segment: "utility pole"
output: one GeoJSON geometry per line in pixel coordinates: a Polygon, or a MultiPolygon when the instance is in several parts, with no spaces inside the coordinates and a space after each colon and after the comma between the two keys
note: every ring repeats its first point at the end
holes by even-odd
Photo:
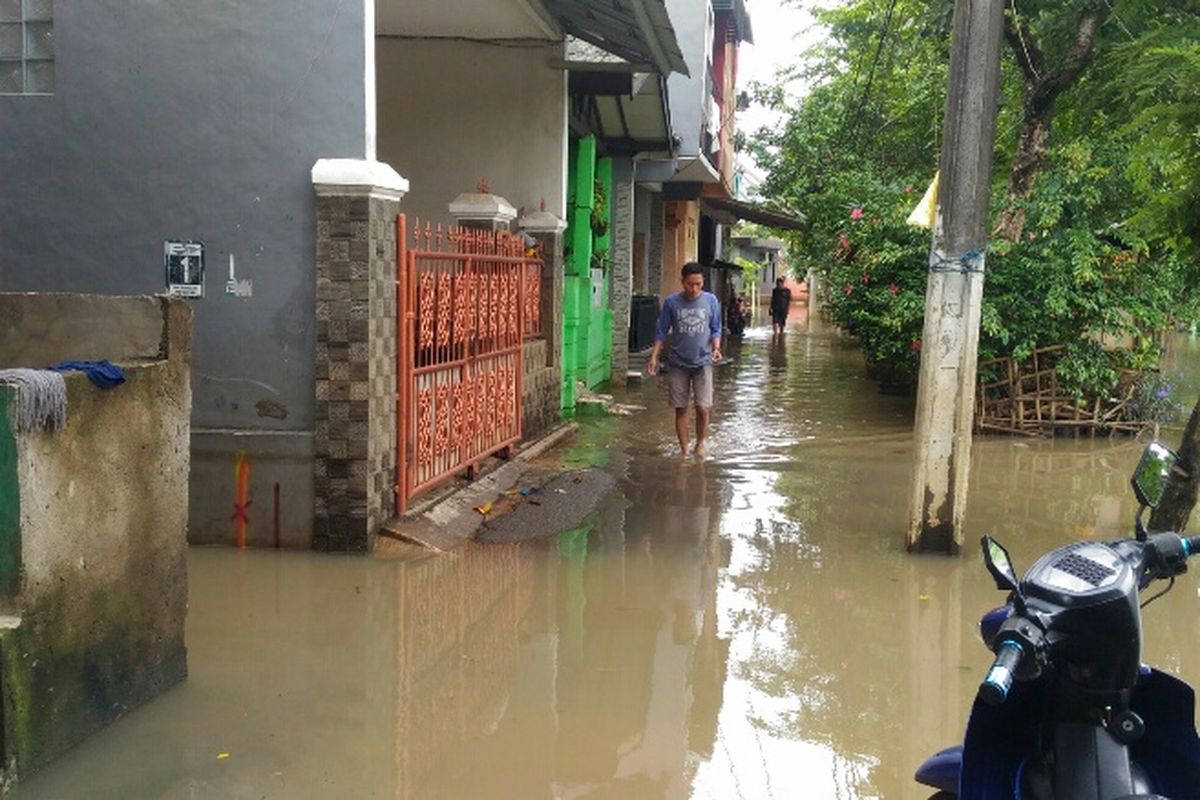
{"type": "Polygon", "coordinates": [[[966,504],[969,473],[981,303],[988,229],[991,175],[996,128],[1004,0],[956,0],[941,159],[939,207],[931,246],[914,437],[914,465],[907,536],[908,550],[960,552],[963,539],[961,527],[966,504]]]}

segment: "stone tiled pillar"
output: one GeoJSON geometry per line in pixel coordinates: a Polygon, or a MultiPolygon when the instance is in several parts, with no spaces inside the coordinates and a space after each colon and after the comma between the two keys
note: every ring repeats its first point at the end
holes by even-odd
{"type": "Polygon", "coordinates": [[[629,363],[628,339],[630,322],[633,268],[634,206],[634,166],[631,157],[613,158],[612,207],[612,232],[609,304],[613,314],[612,325],[612,357],[611,384],[623,386],[626,382],[629,363]]]}
{"type": "Polygon", "coordinates": [[[519,221],[520,229],[534,238],[541,247],[543,258],[540,292],[540,309],[542,336],[546,343],[546,365],[553,374],[546,378],[549,384],[544,394],[551,407],[545,410],[545,418],[552,420],[561,419],[562,352],[563,300],[563,234],[567,223],[543,209],[523,217],[519,221]]]}
{"type": "Polygon", "coordinates": [[[316,378],[314,550],[366,552],[373,546],[376,529],[395,512],[396,384],[396,216],[409,183],[388,166],[377,162],[339,159],[318,161],[311,173],[317,197],[317,236],[316,378]]]}
{"type": "Polygon", "coordinates": [[[658,294],[662,281],[664,247],[663,243],[664,233],[664,211],[661,193],[654,193],[651,200],[649,233],[647,249],[648,264],[647,271],[647,283],[649,292],[658,294]]]}

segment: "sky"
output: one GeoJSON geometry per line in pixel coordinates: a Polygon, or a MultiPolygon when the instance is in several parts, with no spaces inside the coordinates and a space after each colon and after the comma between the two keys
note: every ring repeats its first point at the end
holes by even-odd
{"type": "MultiPolygon", "coordinates": [[[[784,0],[745,0],[750,17],[754,43],[742,45],[739,51],[737,83],[740,90],[754,82],[773,83],[780,68],[794,64],[800,53],[823,36],[822,30],[816,27],[807,9],[816,4],[810,0],[788,3],[784,0]]],[[[749,134],[764,126],[770,127],[779,123],[779,115],[753,104],[749,109],[738,114],[736,123],[739,129],[749,134]]],[[[753,184],[762,179],[762,171],[754,168],[747,154],[739,154],[739,162],[747,170],[743,177],[743,193],[753,194],[753,184]]],[[[788,86],[790,96],[800,96],[805,88],[798,84],[788,86]]]]}

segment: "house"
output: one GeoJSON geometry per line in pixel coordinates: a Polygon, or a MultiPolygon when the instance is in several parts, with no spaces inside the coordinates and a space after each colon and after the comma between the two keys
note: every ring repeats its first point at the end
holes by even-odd
{"type": "Polygon", "coordinates": [[[808,292],[807,281],[798,280],[788,268],[786,257],[786,244],[781,240],[773,237],[751,236],[734,236],[731,240],[731,253],[734,258],[739,258],[763,265],[758,274],[758,281],[753,291],[757,299],[769,301],[777,278],[784,278],[786,287],[792,291],[793,302],[807,301],[808,292]]]}
{"type": "MultiPolygon", "coordinates": [[[[657,171],[659,180],[674,173],[676,140],[671,121],[666,76],[647,71],[651,65],[630,62],[583,42],[568,42],[571,135],[565,319],[567,366],[563,378],[594,387],[602,383],[623,383],[628,369],[628,332],[634,286],[644,287],[653,264],[660,262],[663,227],[661,185],[646,179],[657,171]]],[[[687,71],[682,54],[675,48],[667,54],[670,72],[687,71]]],[[[571,408],[573,386],[564,386],[564,408],[571,408]]]]}
{"type": "Polygon", "coordinates": [[[739,199],[734,143],[739,96],[737,88],[737,63],[741,44],[753,42],[751,20],[744,0],[667,0],[678,39],[688,65],[688,74],[672,73],[668,79],[671,118],[679,143],[675,156],[675,170],[661,182],[665,229],[661,268],[646,285],[635,286],[634,292],[645,291],[663,298],[679,289],[679,272],[684,262],[697,261],[708,268],[706,285],[724,300],[735,283],[726,256],[730,232],[740,219],[778,227],[800,230],[804,220],[739,199]]]}
{"type": "MultiPolygon", "coordinates": [[[[541,245],[540,326],[532,345],[516,347],[544,372],[562,372],[562,227],[568,215],[569,75],[565,49],[568,34],[618,56],[651,76],[674,71],[675,38],[663,0],[346,0],[266,0],[252,4],[114,1],[109,3],[1,4],[0,22],[21,35],[0,38],[0,184],[0,290],[124,294],[168,292],[187,299],[195,313],[189,540],[361,551],[370,548],[379,525],[398,510],[397,475],[401,463],[418,457],[419,436],[402,433],[420,421],[421,387],[401,385],[397,353],[412,332],[397,324],[397,266],[418,250],[460,247],[436,236],[436,225],[516,229],[523,218],[541,245]],[[433,226],[428,240],[413,237],[418,219],[433,226]]],[[[539,373],[537,395],[519,408],[548,424],[562,407],[557,384],[539,373]]],[[[496,373],[525,391],[521,370],[502,363],[496,373]]],[[[434,414],[450,408],[434,391],[434,414]]]]}

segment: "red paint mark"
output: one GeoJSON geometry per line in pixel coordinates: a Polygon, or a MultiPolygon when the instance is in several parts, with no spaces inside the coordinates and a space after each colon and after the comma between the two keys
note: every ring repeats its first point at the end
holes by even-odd
{"type": "Polygon", "coordinates": [[[274,545],[275,549],[281,548],[281,526],[280,521],[281,517],[280,496],[280,483],[275,483],[273,489],[273,495],[274,525],[273,529],[274,535],[274,545]]]}
{"type": "Polygon", "coordinates": [[[246,532],[249,521],[247,511],[252,502],[248,498],[248,487],[250,475],[250,464],[243,454],[239,453],[235,462],[236,495],[234,512],[231,518],[235,523],[236,546],[240,549],[244,549],[246,545],[246,532]]]}

